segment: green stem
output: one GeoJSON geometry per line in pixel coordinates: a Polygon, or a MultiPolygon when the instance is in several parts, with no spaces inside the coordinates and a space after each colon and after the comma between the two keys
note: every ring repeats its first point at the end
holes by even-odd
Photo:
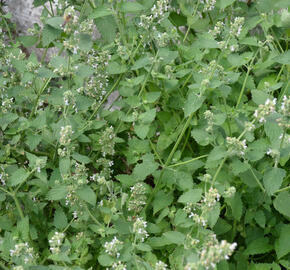
{"type": "Polygon", "coordinates": [[[189,125],[194,114],[195,113],[191,113],[183,127],[183,128],[174,146],[167,159],[165,163],[165,166],[168,166],[171,161],[174,154],[181,141],[181,140],[189,125]]]}
{"type": "Polygon", "coordinates": [[[17,197],[15,193],[15,195],[13,197],[17,210],[22,220],[23,218],[24,220],[24,215],[19,202],[17,197]]]}
{"type": "Polygon", "coordinates": [[[11,43],[14,43],[10,29],[6,20],[4,17],[3,13],[2,15],[2,10],[1,12],[1,16],[7,29],[8,35],[11,43]]]}
{"type": "Polygon", "coordinates": [[[6,193],[10,196],[13,197],[13,196],[14,195],[5,189],[1,187],[0,186],[0,190],[6,193]]]}
{"type": "Polygon", "coordinates": [[[227,159],[227,156],[225,156],[219,166],[212,180],[211,187],[213,187],[217,177],[224,164],[227,159]]]}
{"type": "Polygon", "coordinates": [[[286,187],[278,190],[274,193],[278,193],[289,190],[290,189],[290,185],[286,187]]]}
{"type": "Polygon", "coordinates": [[[238,98],[237,105],[236,103],[236,108],[238,107],[241,101],[246,85],[247,80],[250,72],[251,70],[251,66],[249,66],[247,70],[247,71],[242,87],[240,94],[238,98]]]}
{"type": "Polygon", "coordinates": [[[265,189],[255,174],[251,167],[250,166],[250,170],[252,174],[254,177],[254,178],[261,189],[265,194],[266,190],[265,189]]]}
{"type": "Polygon", "coordinates": [[[168,166],[168,168],[171,168],[183,165],[185,165],[194,161],[207,157],[209,155],[204,155],[197,157],[186,161],[175,164],[168,166]]]}
{"type": "Polygon", "coordinates": [[[154,145],[149,138],[150,145],[154,153],[161,164],[163,166],[164,165],[161,158],[156,149],[154,145]]]}
{"type": "Polygon", "coordinates": [[[93,215],[90,211],[86,203],[85,202],[85,207],[89,214],[89,215],[96,224],[100,226],[103,226],[93,215]]]}

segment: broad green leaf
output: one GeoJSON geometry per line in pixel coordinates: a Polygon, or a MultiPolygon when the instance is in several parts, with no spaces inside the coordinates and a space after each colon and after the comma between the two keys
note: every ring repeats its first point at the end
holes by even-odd
{"type": "Polygon", "coordinates": [[[188,97],[186,103],[185,101],[184,110],[185,117],[187,117],[199,109],[202,105],[206,98],[204,96],[200,96],[196,94],[193,92],[191,92],[188,97]]]}
{"type": "Polygon", "coordinates": [[[70,172],[71,163],[69,158],[61,158],[59,161],[59,166],[60,172],[63,177],[69,174],[70,172]]]}
{"type": "Polygon", "coordinates": [[[167,195],[164,191],[160,190],[162,191],[157,192],[154,199],[153,204],[152,202],[153,208],[153,213],[154,215],[159,211],[170,205],[173,201],[173,197],[172,193],[167,193],[167,195]]]}
{"type": "Polygon", "coordinates": [[[173,143],[173,141],[169,136],[164,133],[160,133],[162,134],[158,137],[157,146],[157,151],[162,151],[166,149],[169,145],[173,143]]]}
{"type": "Polygon", "coordinates": [[[147,56],[144,57],[139,59],[138,59],[131,68],[131,70],[136,70],[152,64],[152,60],[151,57],[147,56]]]}
{"type": "Polygon", "coordinates": [[[290,52],[289,50],[286,52],[281,54],[275,58],[273,59],[277,62],[281,64],[288,65],[290,64],[290,52]]]}
{"type": "Polygon", "coordinates": [[[52,18],[48,18],[46,21],[46,25],[47,24],[57,29],[62,29],[62,26],[64,22],[64,18],[62,17],[50,17],[52,18]]]}
{"type": "Polygon", "coordinates": [[[29,241],[29,217],[27,216],[18,221],[17,225],[17,229],[18,231],[21,235],[23,240],[25,241],[29,241]]]}
{"type": "Polygon", "coordinates": [[[282,214],[290,218],[290,206],[289,208],[290,202],[290,195],[288,191],[284,191],[284,192],[279,193],[275,200],[274,200],[273,204],[276,210],[282,214]]]}
{"type": "Polygon", "coordinates": [[[155,119],[156,115],[156,110],[155,108],[150,110],[149,110],[141,114],[140,113],[139,120],[140,121],[145,124],[150,124],[155,119]]]}
{"type": "Polygon", "coordinates": [[[158,163],[156,163],[154,159],[154,155],[150,154],[147,154],[143,156],[143,162],[139,164],[136,165],[133,171],[133,175],[136,179],[140,180],[144,180],[147,176],[153,173],[158,167],[158,163]]]}
{"type": "Polygon", "coordinates": [[[90,19],[94,19],[103,17],[108,16],[113,14],[113,11],[109,8],[111,7],[104,6],[100,6],[102,7],[99,7],[92,12],[89,16],[90,19]]]}
{"type": "Polygon", "coordinates": [[[19,39],[22,44],[26,47],[31,47],[37,43],[38,39],[38,37],[34,36],[20,36],[19,39]]]}
{"type": "Polygon", "coordinates": [[[96,202],[96,193],[88,186],[84,186],[80,188],[75,193],[82,199],[92,205],[95,206],[96,202]]]}
{"type": "Polygon", "coordinates": [[[238,221],[241,219],[243,209],[243,205],[240,194],[237,191],[234,196],[235,197],[230,198],[226,198],[225,201],[230,205],[232,212],[233,217],[238,221]]]}
{"type": "Polygon", "coordinates": [[[0,114],[0,127],[3,129],[1,130],[5,130],[7,126],[18,118],[18,115],[16,114],[7,112],[8,113],[3,114],[0,114]]]}
{"type": "Polygon", "coordinates": [[[289,239],[290,233],[290,226],[288,225],[284,225],[281,229],[279,236],[280,237],[276,239],[275,244],[275,249],[278,259],[279,259],[286,255],[290,252],[290,243],[289,239]]]}
{"type": "Polygon", "coordinates": [[[265,237],[261,238],[256,239],[250,243],[248,245],[244,253],[247,255],[252,255],[263,254],[268,252],[272,250],[273,249],[272,245],[269,244],[269,239],[265,237]]]}
{"type": "Polygon", "coordinates": [[[88,156],[82,155],[78,153],[74,153],[72,156],[75,160],[81,163],[86,164],[90,163],[91,161],[91,160],[88,156]]]}
{"type": "Polygon", "coordinates": [[[14,173],[13,172],[9,179],[9,183],[11,186],[15,186],[20,184],[22,183],[29,177],[30,173],[28,172],[23,168],[21,168],[17,169],[14,173]]]}
{"type": "Polygon", "coordinates": [[[136,134],[140,139],[144,139],[146,138],[150,128],[150,125],[148,124],[139,124],[141,125],[136,125],[134,126],[134,130],[136,134]]]}
{"type": "Polygon", "coordinates": [[[120,74],[126,72],[127,70],[126,66],[122,65],[118,64],[120,63],[115,62],[111,62],[111,64],[110,62],[107,68],[107,72],[112,75],[116,74],[120,74]]]}
{"type": "Polygon", "coordinates": [[[110,256],[106,254],[105,254],[98,256],[98,260],[100,264],[100,265],[105,266],[110,266],[112,265],[114,261],[113,257],[110,256]]]}
{"type": "Polygon", "coordinates": [[[45,25],[43,29],[42,36],[42,42],[43,46],[48,46],[51,42],[55,40],[61,36],[62,31],[53,27],[49,25],[45,25]]]}
{"type": "Polygon", "coordinates": [[[93,43],[91,39],[91,36],[87,34],[79,34],[78,37],[79,40],[78,45],[80,49],[81,50],[85,51],[89,51],[92,47],[93,43]]]}
{"type": "Polygon", "coordinates": [[[286,171],[280,168],[272,168],[268,170],[267,170],[263,178],[264,185],[266,190],[269,195],[273,195],[281,186],[282,182],[286,175],[286,171]]]}
{"type": "Polygon", "coordinates": [[[221,235],[231,230],[232,226],[225,220],[221,218],[219,218],[216,223],[213,229],[216,234],[217,235],[221,235]]]}
{"type": "Polygon", "coordinates": [[[185,239],[185,235],[180,232],[176,231],[169,231],[164,233],[163,234],[163,235],[167,241],[168,240],[171,244],[175,244],[180,245],[184,244],[185,239]]]}
{"type": "Polygon", "coordinates": [[[62,208],[57,208],[57,209],[54,214],[54,219],[53,223],[56,228],[60,230],[63,230],[67,225],[67,218],[62,208]]]}
{"type": "Polygon", "coordinates": [[[218,201],[215,206],[213,208],[207,215],[208,224],[210,228],[213,228],[217,222],[218,219],[220,214],[220,204],[218,201]]]}
{"type": "Polygon", "coordinates": [[[67,186],[56,186],[54,187],[50,190],[49,191],[47,195],[47,200],[52,200],[52,201],[56,200],[60,200],[65,198],[68,192],[67,186]]]}
{"type": "Polygon", "coordinates": [[[217,5],[220,9],[224,9],[236,1],[234,0],[218,0],[217,5]]]}
{"type": "Polygon", "coordinates": [[[144,10],[146,8],[137,2],[126,2],[128,1],[121,3],[121,8],[119,9],[123,12],[128,13],[137,13],[144,10]]]}
{"type": "Polygon", "coordinates": [[[254,218],[257,223],[260,227],[265,228],[266,218],[264,212],[261,210],[260,210],[256,212],[254,216],[254,218]]]}
{"type": "Polygon", "coordinates": [[[152,103],[156,102],[159,98],[161,94],[161,92],[148,92],[150,93],[145,93],[143,97],[143,101],[145,104],[148,103],[152,103]]]}
{"type": "Polygon", "coordinates": [[[182,195],[179,197],[178,202],[186,204],[187,203],[193,203],[193,204],[197,202],[201,199],[202,195],[202,190],[200,189],[192,189],[186,192],[182,195]]]}

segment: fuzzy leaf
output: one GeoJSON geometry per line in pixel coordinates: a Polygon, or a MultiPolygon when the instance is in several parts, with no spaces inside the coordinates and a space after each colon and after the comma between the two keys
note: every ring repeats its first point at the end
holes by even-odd
{"type": "Polygon", "coordinates": [[[282,214],[290,218],[290,196],[289,192],[285,191],[280,193],[279,193],[275,200],[274,200],[273,204],[276,210],[282,214]]]}
{"type": "Polygon", "coordinates": [[[263,178],[264,185],[266,190],[269,195],[273,195],[281,186],[282,182],[286,175],[286,171],[280,168],[270,168],[265,174],[263,178]]]}
{"type": "Polygon", "coordinates": [[[80,198],[92,205],[95,206],[96,202],[96,193],[88,186],[84,186],[77,190],[76,193],[80,198]]]}
{"type": "Polygon", "coordinates": [[[191,92],[188,97],[186,103],[185,101],[184,112],[185,117],[187,117],[191,114],[198,110],[202,105],[206,98],[203,96],[199,96],[193,92],[191,92]]]}
{"type": "Polygon", "coordinates": [[[197,202],[201,199],[202,195],[202,190],[200,189],[193,189],[186,192],[182,195],[179,197],[178,202],[186,204],[187,203],[193,203],[193,204],[197,202]]]}

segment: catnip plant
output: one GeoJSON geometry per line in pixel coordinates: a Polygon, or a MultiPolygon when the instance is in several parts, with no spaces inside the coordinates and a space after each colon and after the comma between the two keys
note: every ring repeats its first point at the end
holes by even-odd
{"type": "Polygon", "coordinates": [[[290,144],[289,124],[290,114],[289,88],[290,76],[289,32],[290,22],[290,1],[188,0],[138,0],[134,1],[114,0],[34,0],[34,7],[42,6],[41,25],[35,25],[26,36],[19,35],[9,13],[5,13],[5,1],[0,2],[0,241],[0,268],[18,270],[32,269],[73,270],[115,269],[122,270],[191,270],[288,269],[290,258],[289,233],[290,205],[289,170],[290,144]],[[33,52],[35,48],[43,50],[40,57],[33,52]]]}

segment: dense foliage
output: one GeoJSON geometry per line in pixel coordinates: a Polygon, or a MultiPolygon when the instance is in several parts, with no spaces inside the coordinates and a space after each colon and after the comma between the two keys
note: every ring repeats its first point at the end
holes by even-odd
{"type": "Polygon", "coordinates": [[[226,0],[139,0],[130,2],[121,0],[34,0],[35,6],[44,6],[41,18],[44,26],[35,25],[28,36],[17,36],[10,18],[1,5],[0,72],[0,244],[0,268],[17,270],[112,269],[162,270],[167,269],[269,270],[290,269],[290,199],[289,172],[290,138],[289,129],[290,107],[289,91],[290,53],[288,49],[290,33],[290,0],[262,0],[248,1],[226,0]],[[41,59],[27,49],[33,46],[44,49],[41,59]],[[106,101],[116,89],[120,96],[111,104],[106,101]]]}

